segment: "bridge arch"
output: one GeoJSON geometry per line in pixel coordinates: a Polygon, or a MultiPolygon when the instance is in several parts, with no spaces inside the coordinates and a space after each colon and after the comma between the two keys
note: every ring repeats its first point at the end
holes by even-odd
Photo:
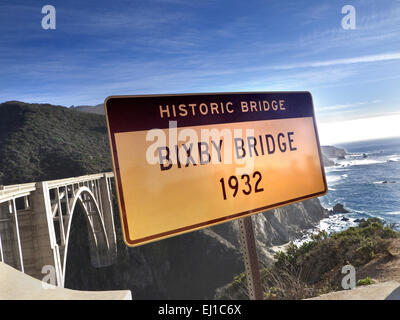
{"type": "Polygon", "coordinates": [[[85,218],[88,231],[88,237],[91,263],[95,268],[104,267],[109,265],[113,262],[109,258],[110,244],[109,244],[106,230],[100,209],[95,197],[91,190],[87,187],[84,186],[75,191],[75,196],[70,201],[70,210],[71,214],[66,226],[66,231],[62,262],[63,266],[62,280],[62,284],[64,287],[68,252],[68,246],[70,239],[70,235],[73,217],[76,212],[75,208],[78,206],[82,209],[85,218]]]}

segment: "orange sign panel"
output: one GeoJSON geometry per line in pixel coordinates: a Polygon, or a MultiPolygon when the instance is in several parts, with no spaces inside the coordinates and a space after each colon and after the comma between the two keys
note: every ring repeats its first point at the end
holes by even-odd
{"type": "Polygon", "coordinates": [[[282,92],[258,93],[231,93],[137,96],[116,96],[107,98],[105,104],[122,224],[127,245],[134,246],[195,230],[325,194],[327,189],[314,114],[311,94],[307,92],[282,92]]]}

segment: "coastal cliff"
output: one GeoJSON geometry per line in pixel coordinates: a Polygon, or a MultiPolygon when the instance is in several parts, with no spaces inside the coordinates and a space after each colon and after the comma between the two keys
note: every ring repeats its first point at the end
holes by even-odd
{"type": "MultiPolygon", "coordinates": [[[[79,237],[84,236],[85,225],[76,216],[73,221],[74,234],[72,234],[67,264],[67,274],[65,286],[72,289],[99,290],[128,289],[132,291],[133,299],[213,299],[216,289],[229,283],[235,275],[241,274],[244,270],[238,235],[238,228],[237,221],[230,222],[134,248],[129,248],[123,243],[121,233],[118,234],[118,257],[116,263],[110,267],[98,269],[94,268],[90,265],[87,245],[85,241],[80,241],[79,237]]],[[[262,213],[253,216],[260,263],[265,266],[271,264],[273,255],[272,247],[284,244],[291,240],[295,239],[306,229],[313,227],[321,219],[327,217],[328,213],[320,204],[319,199],[312,199],[262,213]]],[[[116,228],[120,231],[118,215],[116,215],[116,228]]]]}
{"type": "Polygon", "coordinates": [[[321,150],[324,155],[328,158],[343,159],[344,159],[347,153],[346,152],[343,148],[339,148],[334,146],[321,146],[321,150]]]}
{"type": "Polygon", "coordinates": [[[335,161],[333,160],[339,160],[344,159],[347,154],[345,150],[343,148],[339,148],[334,146],[321,146],[322,155],[324,166],[327,167],[333,166],[335,165],[335,161]]]}

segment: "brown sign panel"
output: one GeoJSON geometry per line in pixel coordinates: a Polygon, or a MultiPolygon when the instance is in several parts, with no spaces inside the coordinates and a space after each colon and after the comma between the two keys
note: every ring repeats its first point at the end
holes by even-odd
{"type": "Polygon", "coordinates": [[[281,206],[326,194],[327,188],[316,125],[311,94],[307,92],[255,92],[251,93],[226,93],[132,96],[113,96],[106,99],[105,106],[121,216],[125,241],[130,247],[239,218],[281,206]]]}

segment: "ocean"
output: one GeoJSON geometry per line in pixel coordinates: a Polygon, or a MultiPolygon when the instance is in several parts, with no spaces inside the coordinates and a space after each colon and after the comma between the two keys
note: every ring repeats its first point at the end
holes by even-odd
{"type": "MultiPolygon", "coordinates": [[[[335,204],[341,203],[350,213],[332,215],[328,218],[321,220],[317,230],[312,231],[324,230],[330,233],[344,230],[351,226],[359,225],[355,219],[366,219],[372,217],[377,217],[388,223],[397,223],[396,229],[400,230],[400,138],[395,138],[348,143],[334,145],[337,147],[344,148],[348,154],[343,160],[333,160],[339,165],[325,168],[328,186],[328,194],[319,198],[323,206],[328,209],[332,209],[335,204]]],[[[295,244],[300,244],[310,237],[306,234],[303,239],[299,239],[295,244]]]]}

